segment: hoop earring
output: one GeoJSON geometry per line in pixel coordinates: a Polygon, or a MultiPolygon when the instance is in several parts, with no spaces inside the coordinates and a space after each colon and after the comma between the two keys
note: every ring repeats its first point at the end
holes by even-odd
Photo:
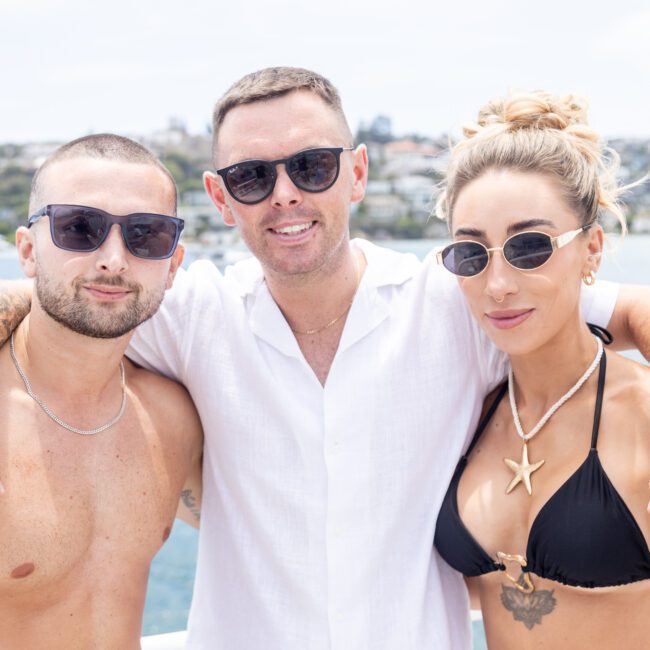
{"type": "Polygon", "coordinates": [[[588,274],[583,276],[582,279],[583,283],[588,286],[592,286],[596,281],[596,276],[594,272],[595,271],[590,271],[588,274]]]}

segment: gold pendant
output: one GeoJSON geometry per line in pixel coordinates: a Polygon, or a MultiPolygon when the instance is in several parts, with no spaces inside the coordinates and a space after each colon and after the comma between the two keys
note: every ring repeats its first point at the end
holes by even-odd
{"type": "Polygon", "coordinates": [[[508,573],[507,568],[504,568],[504,570],[506,577],[514,586],[518,590],[526,594],[530,594],[534,592],[535,588],[529,573],[524,570],[527,565],[527,560],[523,556],[507,554],[500,551],[497,554],[498,562],[502,564],[506,567],[506,562],[516,562],[521,568],[520,578],[516,579],[508,573]]]}
{"type": "Polygon", "coordinates": [[[545,461],[543,460],[533,464],[529,464],[527,445],[524,441],[521,464],[509,459],[504,458],[505,464],[516,474],[506,488],[506,494],[508,494],[521,482],[523,482],[528,494],[532,496],[531,474],[542,466],[545,461]]]}

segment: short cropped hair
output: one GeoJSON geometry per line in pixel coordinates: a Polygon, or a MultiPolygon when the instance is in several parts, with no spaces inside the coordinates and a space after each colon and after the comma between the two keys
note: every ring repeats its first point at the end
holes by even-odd
{"type": "Polygon", "coordinates": [[[216,153],[218,132],[228,112],[238,106],[280,97],[295,91],[302,90],[313,92],[335,111],[341,120],[351,144],[353,138],[342,107],[340,96],[337,89],[327,78],[307,69],[291,67],[270,67],[248,74],[233,84],[225,94],[219,99],[214,108],[212,121],[213,137],[213,158],[216,164],[216,153]]]}
{"type": "Polygon", "coordinates": [[[46,169],[54,164],[63,160],[81,157],[86,157],[117,161],[126,163],[147,164],[157,167],[168,178],[173,189],[174,202],[173,215],[176,216],[177,202],[177,189],[173,176],[154,154],[138,142],[123,136],[107,133],[85,136],[71,141],[63,145],[47,158],[33,176],[29,203],[31,211],[41,207],[42,183],[41,176],[46,169]]]}

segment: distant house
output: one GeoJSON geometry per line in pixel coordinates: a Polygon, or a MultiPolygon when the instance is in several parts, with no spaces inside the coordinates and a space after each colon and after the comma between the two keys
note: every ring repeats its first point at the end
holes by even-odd
{"type": "Polygon", "coordinates": [[[366,187],[365,196],[367,197],[375,195],[382,195],[389,194],[393,193],[393,183],[389,180],[383,179],[378,180],[369,180],[366,187]]]}
{"type": "Polygon", "coordinates": [[[376,223],[390,223],[400,218],[409,214],[409,207],[407,202],[399,196],[394,194],[377,194],[368,196],[364,200],[364,209],[365,213],[370,220],[376,223]]]}
{"type": "Polygon", "coordinates": [[[19,157],[16,158],[14,162],[19,166],[28,170],[33,170],[37,169],[42,165],[46,158],[50,156],[62,143],[53,143],[28,143],[23,146],[19,157]]]}
{"type": "Polygon", "coordinates": [[[382,151],[382,177],[392,177],[408,175],[431,175],[433,171],[433,160],[440,150],[437,146],[430,142],[418,142],[412,139],[405,139],[389,142],[384,145],[382,151]]]}
{"type": "Polygon", "coordinates": [[[198,190],[189,190],[184,192],[180,198],[180,202],[184,205],[191,206],[214,206],[207,192],[202,189],[198,190]]]}
{"type": "Polygon", "coordinates": [[[418,175],[405,175],[393,180],[393,191],[408,203],[410,208],[410,212],[412,216],[426,220],[432,209],[435,186],[434,180],[430,176],[418,175]]]}

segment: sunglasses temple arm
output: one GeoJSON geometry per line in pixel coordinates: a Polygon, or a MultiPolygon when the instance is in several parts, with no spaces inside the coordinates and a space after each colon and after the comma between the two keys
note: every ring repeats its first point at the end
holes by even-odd
{"type": "Polygon", "coordinates": [[[585,231],[585,227],[572,231],[566,233],[557,237],[551,239],[554,249],[559,249],[573,241],[578,235],[585,231]]]}
{"type": "Polygon", "coordinates": [[[39,219],[48,214],[48,208],[46,205],[28,218],[28,226],[30,226],[34,223],[39,219]]]}

